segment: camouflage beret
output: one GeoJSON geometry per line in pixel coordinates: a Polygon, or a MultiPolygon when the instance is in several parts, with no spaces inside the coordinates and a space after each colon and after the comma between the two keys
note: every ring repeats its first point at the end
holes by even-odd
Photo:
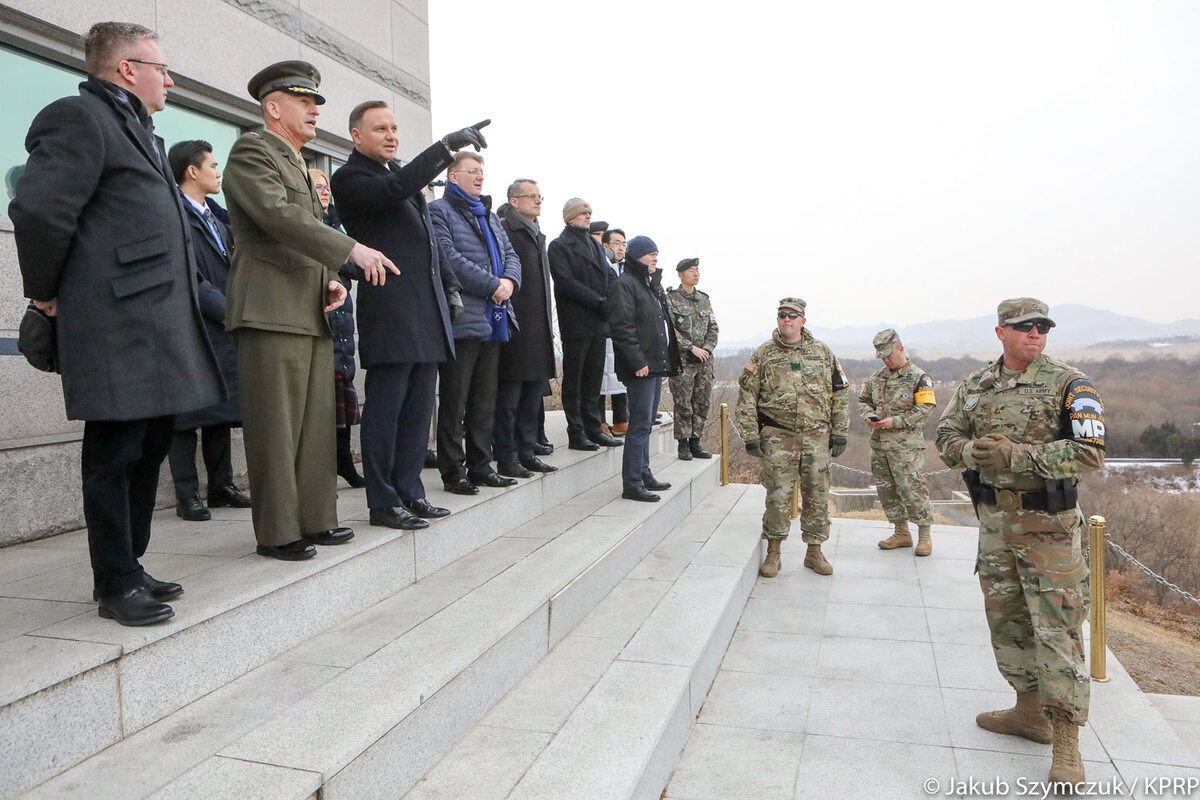
{"type": "Polygon", "coordinates": [[[779,301],[778,308],[788,308],[796,311],[804,316],[806,308],[806,303],[803,299],[795,297],[785,297],[779,301]]]}
{"type": "Polygon", "coordinates": [[[872,342],[875,349],[876,356],[881,359],[890,356],[893,351],[895,345],[901,343],[898,334],[892,327],[878,332],[873,338],[872,342]]]}
{"type": "Polygon", "coordinates": [[[998,307],[998,325],[1004,326],[1022,322],[1044,320],[1053,327],[1056,323],[1048,316],[1049,308],[1047,304],[1034,298],[1023,297],[1008,299],[1001,302],[998,307]]]}
{"type": "Polygon", "coordinates": [[[699,258],[687,258],[680,261],[677,265],[677,272],[682,272],[694,266],[698,267],[699,263],[699,258]]]}
{"type": "Polygon", "coordinates": [[[251,97],[259,101],[274,91],[283,91],[294,94],[313,97],[317,105],[325,104],[325,98],[317,91],[321,78],[319,71],[309,62],[296,60],[275,63],[258,72],[247,84],[247,89],[251,97]]]}

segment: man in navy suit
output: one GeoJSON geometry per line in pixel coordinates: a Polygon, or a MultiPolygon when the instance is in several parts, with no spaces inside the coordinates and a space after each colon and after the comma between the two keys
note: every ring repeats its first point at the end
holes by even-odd
{"type": "Polygon", "coordinates": [[[174,144],[168,153],[170,168],[179,186],[182,203],[190,229],[192,249],[200,276],[199,295],[201,312],[230,396],[219,404],[175,416],[175,437],[168,457],[177,499],[177,515],[189,521],[208,521],[212,515],[200,500],[195,458],[199,438],[207,474],[208,506],[249,508],[252,501],[234,484],[231,454],[231,428],[241,424],[236,349],[231,337],[224,329],[225,299],[233,240],[228,224],[220,219],[209,204],[208,195],[219,193],[221,176],[210,144],[202,140],[187,140],[174,144]]]}
{"type": "Polygon", "coordinates": [[[350,236],[384,252],[401,271],[381,286],[360,282],[357,295],[360,362],[366,371],[365,400],[362,418],[363,465],[370,524],[401,529],[427,528],[426,519],[447,516],[450,511],[429,504],[421,478],[435,395],[438,364],[455,356],[451,309],[462,312],[461,287],[452,270],[442,270],[423,192],[426,186],[452,162],[452,150],[470,145],[487,146],[477,127],[463,129],[431,145],[404,166],[394,162],[400,144],[395,115],[384,101],[365,101],[352,110],[349,127],[355,148],[346,163],[331,176],[331,187],[343,225],[350,236]]]}

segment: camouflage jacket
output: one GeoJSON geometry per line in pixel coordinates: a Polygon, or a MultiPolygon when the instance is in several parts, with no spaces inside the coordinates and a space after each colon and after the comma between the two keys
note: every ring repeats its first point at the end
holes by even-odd
{"type": "Polygon", "coordinates": [[[1002,381],[1000,375],[1002,359],[969,375],[959,387],[938,423],[936,445],[943,462],[954,468],[974,467],[974,460],[964,450],[971,441],[991,433],[1004,434],[1015,443],[1010,469],[982,471],[982,482],[998,488],[1033,490],[1042,489],[1045,479],[1069,478],[1098,468],[1103,464],[1105,441],[1104,403],[1092,381],[1081,371],[1042,354],[1014,380],[1002,381]]]}
{"type": "Polygon", "coordinates": [[[666,291],[667,303],[673,325],[676,331],[679,352],[684,365],[697,363],[690,348],[694,345],[712,353],[716,349],[718,338],[718,327],[709,297],[706,293],[697,289],[690,293],[685,292],[680,288],[673,288],[666,291]]]}
{"type": "Polygon", "coordinates": [[[872,430],[870,446],[882,450],[924,449],[923,427],[935,406],[932,378],[910,361],[896,371],[885,366],[872,375],[866,382],[859,396],[859,413],[865,419],[872,414],[881,420],[892,417],[893,428],[872,430]]]}
{"type": "Polygon", "coordinates": [[[799,343],[787,344],[780,339],[778,331],[752,354],[739,379],[739,395],[736,410],[736,423],[743,437],[754,437],[763,424],[774,424],[793,431],[812,431],[826,429],[832,434],[844,436],[849,432],[847,382],[839,362],[826,344],[816,340],[806,328],[799,343]]]}

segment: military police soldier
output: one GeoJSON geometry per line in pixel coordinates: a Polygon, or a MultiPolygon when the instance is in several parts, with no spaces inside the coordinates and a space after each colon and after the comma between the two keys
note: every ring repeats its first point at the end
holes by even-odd
{"type": "Polygon", "coordinates": [[[872,453],[871,466],[880,500],[888,520],[894,527],[894,534],[877,544],[885,550],[914,546],[907,522],[916,522],[919,535],[915,556],[929,556],[932,550],[930,531],[932,513],[925,473],[923,426],[935,406],[933,383],[929,375],[910,361],[896,331],[890,328],[877,333],[873,339],[876,354],[885,365],[868,379],[859,395],[859,411],[872,432],[870,442],[872,453]]]}
{"type": "Polygon", "coordinates": [[[680,374],[669,379],[669,386],[674,402],[674,435],[678,443],[678,456],[681,460],[708,459],[713,455],[701,447],[700,440],[709,410],[713,381],[712,356],[718,341],[718,327],[709,296],[696,288],[699,278],[699,258],[687,258],[679,262],[676,268],[680,279],[680,287],[666,290],[667,304],[676,333],[682,366],[680,374]]]}
{"type": "Polygon", "coordinates": [[[1082,516],[1077,507],[1076,477],[1103,465],[1105,442],[1104,407],[1098,390],[1085,373],[1043,354],[1052,322],[1047,304],[1032,298],[1015,298],[999,303],[996,333],[1003,346],[1002,358],[965,378],[940,419],[936,444],[943,460],[952,467],[963,467],[981,525],[977,567],[998,668],[1017,693],[1015,708],[979,714],[977,724],[987,730],[1054,744],[1049,781],[1083,782],[1084,771],[1078,748],[1078,728],[1087,722],[1090,682],[1084,666],[1082,627],[1088,604],[1088,569],[1081,552],[1082,516]]]}
{"type": "Polygon", "coordinates": [[[833,568],[820,550],[829,533],[828,496],[831,458],[841,456],[847,444],[848,418],[847,380],[831,349],[805,329],[805,301],[791,296],[779,301],[777,329],[770,340],[754,351],[740,376],[736,420],[749,454],[762,459],[761,477],[767,492],[762,535],[768,542],[768,553],[759,573],[764,577],[775,577],[781,567],[780,544],[789,535],[791,499],[794,485],[799,482],[803,508],[801,515],[802,539],[808,545],[803,565],[821,575],[832,575],[833,568]]]}
{"type": "Polygon", "coordinates": [[[253,503],[252,514],[258,554],[291,561],[315,556],[314,544],[342,544],[354,536],[350,529],[336,527],[336,458],[332,336],[326,313],[344,303],[346,292],[337,271],[350,258],[360,267],[369,283],[381,284],[387,271],[400,274],[389,259],[322,222],[322,209],[299,149],[315,136],[318,108],[325,100],[319,93],[320,73],[305,61],[284,61],[265,68],[248,81],[247,91],[261,106],[265,127],[244,134],[235,142],[227,162],[224,189],[236,242],[228,284],[226,329],[234,333],[240,371],[245,377],[241,387],[245,449],[253,503]]]}

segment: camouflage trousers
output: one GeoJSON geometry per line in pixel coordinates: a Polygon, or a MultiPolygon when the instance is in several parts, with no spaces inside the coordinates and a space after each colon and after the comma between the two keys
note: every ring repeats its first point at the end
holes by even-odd
{"type": "Polygon", "coordinates": [[[679,440],[701,438],[710,407],[710,401],[713,384],[713,370],[710,362],[706,363],[688,363],[684,364],[679,375],[669,378],[668,384],[674,402],[674,439],[679,440]]]}
{"type": "Polygon", "coordinates": [[[925,462],[923,449],[883,450],[872,447],[871,470],[876,481],[877,492],[888,521],[893,524],[911,521],[921,526],[931,525],[933,521],[928,487],[924,472],[925,462]]]}
{"type": "Polygon", "coordinates": [[[1081,550],[1082,516],[1074,509],[1057,514],[1034,511],[1004,512],[983,502],[979,506],[980,531],[977,569],[997,665],[1001,674],[1017,692],[1039,691],[1044,714],[1083,726],[1088,717],[1090,684],[1084,661],[1082,627],[1089,605],[1089,575],[1081,550]]]}
{"type": "Polygon", "coordinates": [[[763,455],[761,462],[761,480],[767,492],[761,537],[768,540],[785,540],[791,528],[791,508],[794,486],[799,483],[802,506],[800,520],[803,541],[808,544],[820,544],[828,539],[829,531],[828,501],[830,474],[829,432],[825,429],[797,433],[766,425],[761,432],[763,455]]]}

